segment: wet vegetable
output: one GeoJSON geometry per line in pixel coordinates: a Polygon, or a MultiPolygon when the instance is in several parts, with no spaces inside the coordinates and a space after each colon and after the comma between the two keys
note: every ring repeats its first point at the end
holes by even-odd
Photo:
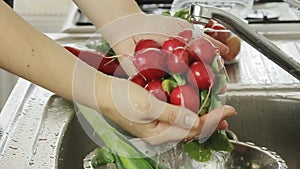
{"type": "Polygon", "coordinates": [[[165,64],[167,59],[167,54],[161,50],[156,48],[147,48],[136,53],[133,59],[132,59],[134,64],[138,70],[140,74],[148,80],[148,81],[156,79],[159,79],[165,76],[166,74],[166,69],[167,69],[165,64]]]}
{"type": "Polygon", "coordinates": [[[162,45],[162,50],[163,50],[167,52],[174,52],[172,51],[179,47],[185,47],[186,45],[185,41],[184,40],[183,38],[181,41],[180,37],[171,37],[167,39],[166,39],[162,45]]]}
{"type": "Polygon", "coordinates": [[[189,66],[189,54],[187,49],[183,47],[176,47],[171,53],[168,58],[167,65],[168,69],[170,72],[171,73],[182,74],[186,72],[188,70],[189,66]]]}
{"type": "Polygon", "coordinates": [[[137,42],[135,48],[135,53],[144,49],[150,48],[154,48],[161,49],[161,47],[160,43],[157,42],[151,39],[146,38],[144,39],[143,39],[137,42]]]}
{"type": "Polygon", "coordinates": [[[163,89],[162,85],[162,81],[156,80],[152,80],[154,81],[150,81],[145,87],[147,90],[151,92],[154,96],[160,100],[167,102],[169,99],[169,94],[165,91],[163,89]]]}
{"type": "Polygon", "coordinates": [[[148,82],[147,79],[140,74],[136,74],[135,76],[129,78],[129,80],[130,80],[135,83],[141,86],[141,87],[145,87],[146,86],[148,82]]]}
{"type": "Polygon", "coordinates": [[[117,169],[166,169],[162,166],[161,166],[152,159],[144,156],[140,151],[136,149],[132,143],[127,140],[127,138],[120,133],[114,128],[109,125],[98,112],[79,104],[75,104],[78,109],[78,114],[80,112],[94,130],[95,134],[96,134],[102,139],[105,144],[105,148],[102,147],[96,150],[96,154],[92,161],[93,168],[96,168],[107,164],[113,162],[117,169]],[[126,152],[126,157],[124,154],[120,154],[120,152],[126,152]]]}
{"type": "MultiPolygon", "coordinates": [[[[176,105],[180,105],[185,107],[196,113],[200,116],[205,114],[223,105],[218,95],[224,93],[226,88],[226,72],[218,54],[217,50],[211,42],[203,38],[190,39],[190,30],[185,30],[177,36],[167,38],[162,44],[162,50],[155,48],[154,52],[145,59],[141,61],[146,65],[148,61],[154,65],[153,61],[163,55],[165,55],[161,58],[167,58],[166,62],[160,62],[159,65],[160,69],[168,72],[152,80],[144,87],[161,100],[176,105]],[[164,69],[166,65],[168,69],[164,69]]],[[[204,162],[210,160],[213,151],[232,151],[233,147],[226,135],[224,135],[223,131],[216,131],[210,138],[204,142],[200,144],[197,139],[183,145],[184,149],[190,156],[192,158],[200,162],[204,162]]],[[[152,75],[156,73],[152,70],[148,69],[147,73],[152,75]]],[[[149,66],[140,66],[137,70],[143,70],[143,67],[149,68],[149,66]]],[[[153,50],[153,48],[145,48],[141,51],[153,50]]],[[[148,76],[141,71],[138,73],[148,76]]],[[[159,62],[161,60],[157,59],[155,60],[159,62]]],[[[134,57],[140,56],[136,54],[134,57]]]]}
{"type": "MultiPolygon", "coordinates": [[[[241,44],[241,39],[231,32],[219,32],[227,29],[221,24],[214,20],[210,19],[209,23],[208,23],[204,26],[211,29],[209,31],[205,31],[206,34],[210,35],[210,36],[226,45],[229,49],[229,52],[225,54],[222,54],[223,59],[226,61],[231,61],[235,59],[239,53],[240,52],[241,44]]],[[[167,11],[163,12],[163,15],[172,16],[184,19],[188,21],[189,21],[190,18],[188,9],[182,9],[180,10],[175,12],[175,14],[171,15],[170,11],[167,11]]],[[[188,39],[192,36],[190,35],[191,31],[185,31],[187,32],[182,32],[182,37],[183,35],[184,39],[188,39]]]]}
{"type": "Polygon", "coordinates": [[[182,105],[187,108],[193,111],[193,112],[197,112],[199,109],[200,105],[200,101],[198,93],[191,85],[187,85],[188,84],[184,85],[178,86],[177,87],[173,89],[170,95],[170,103],[176,105],[182,105]]]}
{"type": "Polygon", "coordinates": [[[71,52],[73,54],[81,60],[94,68],[106,74],[111,75],[118,77],[127,77],[127,75],[120,65],[117,58],[111,57],[103,53],[98,52],[84,49],[81,49],[69,46],[64,46],[64,48],[71,52]]]}
{"type": "MultiPolygon", "coordinates": [[[[136,42],[135,51],[132,58],[134,64],[139,72],[134,76],[127,79],[147,89],[159,99],[166,102],[176,105],[181,105],[191,110],[201,116],[223,105],[218,95],[224,93],[226,88],[226,72],[215,47],[211,42],[203,38],[193,38],[190,30],[184,30],[176,36],[173,36],[168,38],[161,44],[152,39],[142,39],[136,42]]],[[[213,151],[232,151],[233,147],[229,141],[224,131],[215,131],[209,139],[202,143],[196,140],[184,144],[183,149],[190,157],[198,161],[203,162],[210,160],[213,151]]],[[[118,155],[111,144],[108,140],[116,139],[119,146],[122,150],[137,156],[140,152],[135,149],[133,145],[120,134],[113,129],[114,132],[100,135],[106,144],[112,155],[117,168],[153,168],[157,165],[155,161],[145,158],[130,159],[118,155]]],[[[93,46],[93,49],[108,49],[101,47],[93,46]]],[[[77,50],[70,51],[75,54],[79,54],[77,50]]],[[[111,157],[103,159],[104,162],[111,157]]],[[[186,13],[181,13],[180,15],[186,15],[186,13]]],[[[87,58],[86,62],[90,62],[87,58]]]]}
{"type": "Polygon", "coordinates": [[[95,167],[107,165],[109,163],[114,163],[115,161],[114,157],[113,157],[112,153],[110,153],[107,149],[103,147],[100,147],[95,150],[95,158],[92,159],[92,166],[95,167]]]}
{"type": "Polygon", "coordinates": [[[199,61],[203,62],[207,64],[211,64],[212,60],[214,59],[217,54],[216,48],[211,42],[204,38],[198,38],[190,41],[189,46],[190,47],[192,52],[193,52],[191,55],[195,61],[199,61]]]}
{"type": "Polygon", "coordinates": [[[195,63],[191,64],[190,68],[187,74],[187,78],[189,83],[196,87],[197,87],[201,90],[205,90],[209,89],[212,84],[213,86],[213,84],[215,80],[215,75],[212,71],[211,67],[208,65],[201,62],[193,62],[195,63]]]}

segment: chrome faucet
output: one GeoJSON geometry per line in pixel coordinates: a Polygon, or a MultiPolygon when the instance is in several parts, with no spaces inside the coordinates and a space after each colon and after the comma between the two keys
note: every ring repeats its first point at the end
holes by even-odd
{"type": "Polygon", "coordinates": [[[282,68],[284,69],[300,81],[300,63],[295,60],[275,45],[268,39],[262,35],[258,33],[251,27],[246,23],[237,17],[230,13],[224,10],[215,7],[198,4],[191,4],[189,10],[190,17],[190,21],[196,26],[203,26],[208,23],[211,18],[222,24],[228,29],[230,30],[245,41],[263,54],[282,68]]]}

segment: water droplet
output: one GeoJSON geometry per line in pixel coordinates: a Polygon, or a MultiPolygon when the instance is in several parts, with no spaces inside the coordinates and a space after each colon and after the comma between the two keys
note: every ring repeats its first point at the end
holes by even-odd
{"type": "Polygon", "coordinates": [[[265,147],[261,147],[261,149],[266,151],[268,149],[265,147]]]}
{"type": "Polygon", "coordinates": [[[260,165],[256,163],[253,162],[251,166],[252,168],[253,169],[259,169],[260,167],[260,165]]]}
{"type": "Polygon", "coordinates": [[[19,149],[17,147],[13,146],[10,145],[9,148],[16,150],[19,149]]]}
{"type": "Polygon", "coordinates": [[[37,151],[36,152],[36,148],[32,151],[33,155],[36,155],[37,151]]]}
{"type": "Polygon", "coordinates": [[[251,142],[245,142],[249,145],[254,146],[255,144],[251,142]]]}
{"type": "Polygon", "coordinates": [[[30,159],[29,164],[30,166],[34,164],[35,163],[31,160],[30,159]]]}
{"type": "Polygon", "coordinates": [[[39,141],[43,141],[47,140],[47,138],[39,138],[39,141]]]}

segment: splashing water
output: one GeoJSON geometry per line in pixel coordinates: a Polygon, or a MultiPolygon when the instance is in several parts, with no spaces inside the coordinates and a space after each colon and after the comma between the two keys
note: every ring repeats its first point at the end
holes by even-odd
{"type": "Polygon", "coordinates": [[[183,151],[182,145],[179,145],[177,148],[176,146],[167,152],[161,154],[155,158],[154,159],[159,162],[159,164],[164,166],[169,169],[218,169],[222,169],[226,168],[225,165],[228,160],[230,156],[230,153],[226,152],[213,152],[212,156],[210,160],[206,162],[199,162],[190,158],[188,154],[183,151]]]}
{"type": "Polygon", "coordinates": [[[192,34],[193,38],[203,38],[204,30],[204,26],[201,24],[194,24],[193,27],[192,34]]]}

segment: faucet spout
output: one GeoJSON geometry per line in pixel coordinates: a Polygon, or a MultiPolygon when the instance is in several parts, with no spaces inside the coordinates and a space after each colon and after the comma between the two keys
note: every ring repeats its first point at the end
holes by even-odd
{"type": "Polygon", "coordinates": [[[205,25],[210,20],[208,19],[213,19],[222,24],[228,29],[230,30],[245,41],[263,54],[282,68],[299,80],[300,80],[300,63],[298,62],[288,55],[282,50],[275,45],[268,39],[262,35],[258,33],[246,23],[237,17],[230,13],[224,10],[215,7],[198,4],[190,4],[190,14],[191,22],[193,23],[205,25]]]}

